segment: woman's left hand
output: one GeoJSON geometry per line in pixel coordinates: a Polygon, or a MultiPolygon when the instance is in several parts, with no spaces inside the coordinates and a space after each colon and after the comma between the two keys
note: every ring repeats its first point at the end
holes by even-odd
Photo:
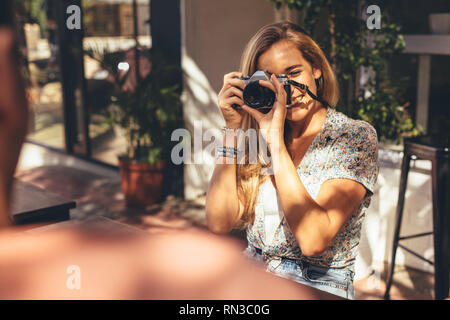
{"type": "Polygon", "coordinates": [[[260,80],[259,84],[270,89],[276,93],[276,100],[271,110],[266,114],[260,112],[256,109],[243,105],[242,108],[247,112],[258,122],[261,134],[266,141],[269,147],[276,143],[282,143],[284,140],[284,127],[287,110],[286,104],[287,94],[282,84],[278,80],[276,76],[272,74],[271,81],[260,80]]]}

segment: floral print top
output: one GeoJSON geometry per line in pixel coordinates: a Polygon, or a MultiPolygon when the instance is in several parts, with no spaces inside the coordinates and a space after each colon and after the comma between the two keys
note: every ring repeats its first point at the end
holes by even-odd
{"type": "Polygon", "coordinates": [[[260,186],[255,211],[255,219],[253,224],[247,227],[247,239],[249,244],[261,249],[266,261],[282,257],[306,261],[314,265],[330,268],[348,268],[354,272],[354,263],[360,238],[362,222],[371,199],[378,174],[378,143],[376,130],[367,122],[360,120],[354,120],[331,108],[327,108],[327,116],[320,133],[316,136],[304,156],[297,170],[299,177],[312,198],[316,199],[322,183],[330,179],[341,178],[354,180],[362,184],[368,191],[360,205],[343,226],[328,249],[320,255],[311,257],[303,256],[300,248],[284,217],[277,193],[269,178],[260,186]],[[270,242],[266,241],[264,221],[265,214],[269,214],[269,210],[278,210],[280,221],[273,238],[270,242]],[[263,188],[273,188],[273,193],[268,192],[263,188]]]}

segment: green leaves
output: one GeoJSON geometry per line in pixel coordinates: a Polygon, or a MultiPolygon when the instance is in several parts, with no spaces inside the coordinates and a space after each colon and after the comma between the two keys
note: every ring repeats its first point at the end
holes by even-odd
{"type": "Polygon", "coordinates": [[[163,158],[163,148],[161,147],[154,147],[149,149],[148,154],[147,162],[153,165],[154,165],[158,162],[163,158]]]}
{"type": "MultiPolygon", "coordinates": [[[[384,87],[379,87],[376,92],[374,90],[369,97],[365,97],[366,93],[364,90],[360,90],[359,94],[355,102],[358,112],[358,116],[362,119],[372,124],[376,128],[380,141],[393,141],[400,143],[403,137],[412,136],[419,134],[424,131],[420,127],[416,127],[412,121],[408,111],[409,102],[401,104],[398,99],[398,88],[390,84],[389,80],[385,80],[384,87]]],[[[371,88],[375,87],[372,83],[371,88]]]]}
{"type": "Polygon", "coordinates": [[[130,160],[148,162],[154,164],[161,160],[165,159],[170,152],[172,142],[170,136],[173,130],[183,125],[180,96],[178,85],[173,85],[174,76],[179,70],[165,61],[162,57],[150,53],[148,58],[151,63],[151,71],[145,78],[141,79],[133,91],[125,91],[121,89],[130,71],[124,76],[120,76],[117,68],[118,62],[115,56],[110,54],[101,56],[90,53],[101,61],[102,65],[112,74],[115,81],[115,91],[111,98],[111,106],[105,110],[106,123],[118,125],[123,128],[128,139],[128,151],[126,157],[130,160]]]}
{"type": "Polygon", "coordinates": [[[399,140],[403,136],[416,134],[421,131],[413,123],[406,109],[409,103],[401,103],[400,84],[391,82],[388,70],[388,64],[394,56],[399,54],[406,48],[400,25],[390,20],[389,15],[385,10],[387,4],[382,7],[381,29],[368,29],[366,22],[357,14],[361,10],[365,10],[365,5],[358,11],[358,1],[352,0],[265,0],[274,4],[278,10],[285,4],[288,8],[298,10],[300,17],[298,23],[309,32],[323,50],[333,66],[341,88],[342,98],[337,108],[352,117],[358,117],[371,123],[376,129],[380,140],[399,140]],[[370,69],[376,76],[365,86],[364,91],[356,93],[354,89],[355,85],[356,73],[362,67],[370,69]],[[326,25],[327,29],[325,33],[318,34],[318,26],[326,25]],[[370,96],[366,94],[370,91],[370,96]]]}

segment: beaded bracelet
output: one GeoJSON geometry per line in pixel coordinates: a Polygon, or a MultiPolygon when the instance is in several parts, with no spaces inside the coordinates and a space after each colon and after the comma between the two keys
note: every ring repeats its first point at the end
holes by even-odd
{"type": "Polygon", "coordinates": [[[238,128],[234,129],[232,128],[222,127],[222,132],[226,133],[229,132],[234,133],[238,133],[241,129],[242,128],[238,128]]]}
{"type": "Polygon", "coordinates": [[[222,157],[236,158],[238,151],[237,153],[237,148],[233,147],[217,147],[216,151],[217,155],[217,156],[222,157]]]}

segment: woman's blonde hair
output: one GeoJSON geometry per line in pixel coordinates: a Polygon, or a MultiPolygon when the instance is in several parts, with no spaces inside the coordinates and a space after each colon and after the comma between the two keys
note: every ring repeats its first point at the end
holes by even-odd
{"type": "MultiPolygon", "coordinates": [[[[290,22],[285,21],[267,25],[263,27],[251,38],[244,51],[241,60],[240,71],[245,75],[251,75],[256,71],[259,57],[265,52],[274,44],[280,41],[288,41],[294,44],[302,54],[305,60],[309,62],[313,68],[321,69],[322,75],[316,82],[317,86],[317,96],[331,106],[335,106],[339,98],[339,89],[335,75],[329,63],[322,50],[312,38],[299,26],[290,22]]],[[[249,224],[253,224],[255,215],[255,207],[259,186],[269,177],[266,175],[261,176],[261,167],[268,165],[259,157],[256,164],[249,163],[249,157],[246,151],[245,157],[237,166],[237,180],[238,194],[241,201],[244,205],[244,212],[239,227],[244,228],[249,224]]],[[[259,128],[257,122],[246,113],[243,119],[242,128],[244,132],[251,128],[256,129],[259,138],[259,128]]],[[[248,141],[245,141],[246,146],[245,150],[249,150],[248,141]]]]}

